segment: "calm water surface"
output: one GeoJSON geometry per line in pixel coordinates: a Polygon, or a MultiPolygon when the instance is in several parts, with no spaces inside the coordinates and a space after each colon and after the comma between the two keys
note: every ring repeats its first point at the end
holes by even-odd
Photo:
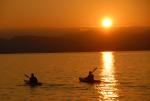
{"type": "Polygon", "coordinates": [[[0,57],[0,100],[3,101],[150,101],[150,51],[143,51],[139,52],[135,51],[133,52],[100,52],[78,53],[62,53],[28,54],[1,54],[0,57]],[[99,84],[88,84],[79,82],[78,77],[82,76],[83,77],[87,75],[89,70],[93,70],[96,67],[98,67],[94,74],[95,74],[95,79],[99,79],[103,82],[99,84]],[[28,74],[32,73],[33,71],[42,83],[45,83],[41,86],[37,87],[33,87],[25,86],[23,80],[27,79],[24,75],[25,73],[28,74]]]}

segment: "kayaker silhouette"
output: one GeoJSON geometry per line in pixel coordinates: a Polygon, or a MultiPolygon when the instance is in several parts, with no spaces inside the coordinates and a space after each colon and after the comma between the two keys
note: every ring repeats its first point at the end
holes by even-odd
{"type": "Polygon", "coordinates": [[[38,80],[34,75],[34,73],[31,73],[31,76],[28,76],[26,73],[25,75],[28,79],[29,80],[24,80],[24,81],[27,85],[34,86],[41,86],[42,84],[42,83],[38,81],[38,80]]]}
{"type": "Polygon", "coordinates": [[[95,67],[93,71],[89,71],[89,73],[87,77],[79,77],[79,81],[81,82],[92,83],[90,84],[96,83],[100,83],[102,81],[98,80],[95,80],[94,77],[93,73],[98,69],[96,68],[95,67]]]}
{"type": "Polygon", "coordinates": [[[89,81],[94,81],[94,74],[93,76],[92,71],[89,71],[89,74],[85,79],[89,81]]]}
{"type": "Polygon", "coordinates": [[[29,77],[29,82],[32,84],[38,84],[38,80],[34,75],[34,73],[31,73],[31,77],[29,77]]]}

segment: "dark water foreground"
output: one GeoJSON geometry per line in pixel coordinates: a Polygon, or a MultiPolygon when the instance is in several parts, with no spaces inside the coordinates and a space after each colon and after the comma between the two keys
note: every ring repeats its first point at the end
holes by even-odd
{"type": "Polygon", "coordinates": [[[144,51],[139,52],[135,51],[136,52],[106,52],[72,53],[60,53],[38,54],[1,54],[0,57],[0,99],[3,101],[150,101],[150,58],[150,52],[144,51]],[[37,76],[44,84],[38,87],[33,87],[25,86],[23,80],[27,78],[24,77],[24,73],[30,73],[34,72],[37,76]],[[99,79],[103,82],[99,84],[88,84],[79,82],[78,77],[82,76],[86,76],[89,70],[91,70],[96,67],[98,67],[95,73],[95,79],[99,79]]]}

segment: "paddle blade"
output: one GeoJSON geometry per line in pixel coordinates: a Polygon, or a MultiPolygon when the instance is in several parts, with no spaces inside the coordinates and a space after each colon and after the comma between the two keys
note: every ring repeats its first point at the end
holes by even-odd
{"type": "Polygon", "coordinates": [[[24,73],[25,77],[29,78],[29,77],[26,73],[25,75],[24,73]]]}
{"type": "Polygon", "coordinates": [[[98,67],[94,68],[92,72],[94,72],[98,69],[96,68],[98,67]]]}

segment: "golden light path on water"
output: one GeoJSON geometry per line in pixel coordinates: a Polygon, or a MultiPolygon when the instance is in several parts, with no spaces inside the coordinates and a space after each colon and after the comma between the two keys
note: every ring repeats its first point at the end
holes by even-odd
{"type": "Polygon", "coordinates": [[[118,93],[118,89],[116,88],[117,86],[117,80],[115,78],[114,71],[115,73],[114,68],[114,57],[113,52],[102,52],[102,59],[101,57],[102,61],[102,69],[100,74],[101,82],[102,80],[101,84],[97,85],[96,87],[98,91],[99,95],[99,101],[118,101],[118,97],[119,97],[118,93]]]}

